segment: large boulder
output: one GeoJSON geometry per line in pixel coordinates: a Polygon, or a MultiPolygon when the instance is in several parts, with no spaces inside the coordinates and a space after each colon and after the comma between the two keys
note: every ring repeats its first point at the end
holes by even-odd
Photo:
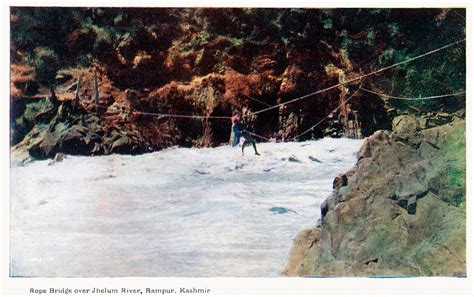
{"type": "Polygon", "coordinates": [[[420,131],[412,117],[402,117],[396,124],[395,132],[379,131],[367,139],[361,149],[357,163],[352,170],[344,175],[347,181],[339,177],[335,182],[334,193],[323,203],[321,223],[319,227],[301,232],[296,239],[289,261],[284,271],[285,275],[338,276],[466,276],[466,270],[465,124],[460,120],[441,126],[420,131]]]}

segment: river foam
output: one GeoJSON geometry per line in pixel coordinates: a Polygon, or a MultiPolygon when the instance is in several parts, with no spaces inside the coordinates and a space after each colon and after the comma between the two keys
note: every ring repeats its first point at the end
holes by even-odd
{"type": "Polygon", "coordinates": [[[296,234],[303,229],[314,226],[320,215],[319,206],[332,190],[332,182],[335,176],[350,169],[355,163],[361,140],[341,139],[323,139],[298,143],[258,143],[261,156],[255,156],[251,147],[247,148],[245,156],[241,156],[240,149],[227,146],[201,149],[173,148],[158,152],[136,156],[118,155],[91,157],[68,156],[64,161],[49,166],[50,161],[38,161],[11,169],[11,276],[61,277],[164,276],[189,277],[243,276],[252,277],[280,277],[296,234]]]}

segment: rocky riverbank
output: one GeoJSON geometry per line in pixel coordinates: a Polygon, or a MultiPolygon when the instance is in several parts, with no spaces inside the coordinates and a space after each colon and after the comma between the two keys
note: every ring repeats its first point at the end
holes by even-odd
{"type": "Polygon", "coordinates": [[[359,152],[357,164],[347,173],[336,178],[334,182],[334,191],[321,207],[322,222],[318,227],[302,231],[297,237],[284,273],[290,276],[466,276],[466,212],[465,171],[465,122],[455,117],[451,123],[432,128],[422,129],[424,122],[412,116],[400,116],[393,120],[393,131],[378,131],[364,142],[359,152]]]}
{"type": "MultiPolygon", "coordinates": [[[[141,154],[171,147],[215,147],[228,142],[231,128],[230,116],[240,114],[247,129],[265,139],[297,142],[327,137],[367,138],[354,169],[335,179],[333,193],[321,208],[321,225],[298,235],[285,275],[450,275],[465,275],[465,96],[466,84],[465,9],[326,9],[186,8],[12,7],[10,13],[11,42],[10,111],[11,161],[19,164],[66,155],[93,156],[115,154],[141,154]]],[[[288,160],[298,162],[292,155],[288,160]]]]}

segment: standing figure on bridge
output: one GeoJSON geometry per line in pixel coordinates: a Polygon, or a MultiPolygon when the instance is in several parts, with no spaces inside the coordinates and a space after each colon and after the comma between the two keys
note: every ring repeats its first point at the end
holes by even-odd
{"type": "Polygon", "coordinates": [[[260,155],[257,150],[255,141],[251,135],[250,132],[248,132],[240,121],[240,116],[236,115],[231,118],[233,124],[232,127],[233,137],[232,146],[234,147],[239,144],[241,136],[245,139],[242,145],[242,155],[244,155],[244,150],[245,146],[251,143],[254,149],[255,153],[255,155],[260,155]]]}

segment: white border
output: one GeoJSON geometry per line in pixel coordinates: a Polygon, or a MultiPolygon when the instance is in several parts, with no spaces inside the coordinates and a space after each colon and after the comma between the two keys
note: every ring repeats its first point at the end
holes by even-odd
{"type": "Polygon", "coordinates": [[[191,0],[157,1],[145,0],[133,1],[116,0],[112,1],[96,0],[70,0],[66,2],[58,0],[41,1],[25,0],[8,0],[1,3],[1,48],[0,129],[1,133],[0,144],[1,177],[0,182],[2,224],[1,225],[1,270],[2,294],[27,295],[29,288],[67,287],[71,288],[92,287],[120,287],[124,286],[140,288],[151,287],[181,287],[186,286],[207,287],[212,289],[212,295],[260,294],[283,295],[307,294],[320,296],[337,294],[349,296],[358,295],[399,295],[412,296],[426,294],[438,296],[459,295],[472,296],[474,289],[472,257],[473,247],[472,208],[473,186],[468,182],[473,180],[472,169],[472,154],[473,142],[470,136],[474,135],[472,124],[472,72],[472,5],[467,1],[390,1],[385,3],[374,1],[326,1],[312,2],[304,0],[294,0],[290,2],[281,0],[261,0],[257,2],[249,0],[227,1],[204,0],[197,3],[191,0]],[[410,7],[414,8],[429,7],[467,7],[467,47],[468,51],[467,68],[467,186],[467,244],[468,278],[409,278],[405,279],[335,278],[94,278],[71,278],[67,279],[57,278],[9,278],[9,136],[9,6],[115,6],[138,7],[304,7],[326,8],[331,7],[410,7]]]}

